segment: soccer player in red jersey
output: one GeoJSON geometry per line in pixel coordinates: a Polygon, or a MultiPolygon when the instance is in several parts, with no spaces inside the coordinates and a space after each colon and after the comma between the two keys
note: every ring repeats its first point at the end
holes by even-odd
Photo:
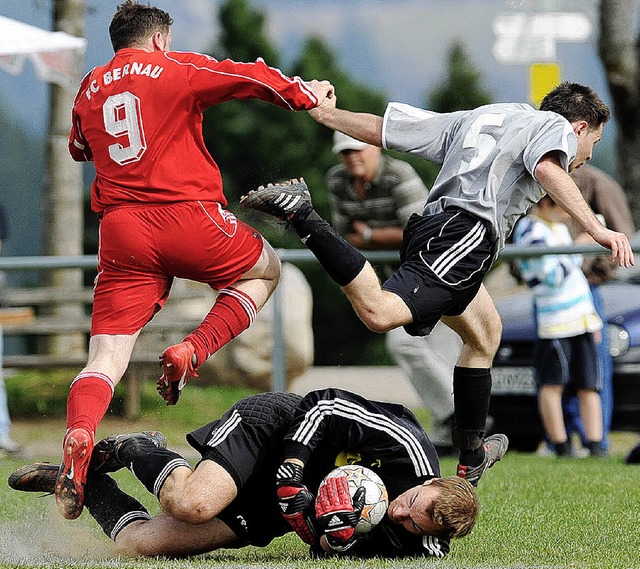
{"type": "Polygon", "coordinates": [[[96,174],[91,193],[92,210],[100,217],[98,264],[87,365],[72,382],[67,404],[67,429],[63,445],[63,458],[55,490],[58,507],[65,518],[74,519],[82,513],[86,475],[97,427],[112,399],[114,387],[124,374],[140,330],[166,302],[174,276],[206,283],[220,293],[201,325],[178,344],[167,348],[160,357],[164,371],[157,388],[168,404],[175,404],[184,385],[208,357],[248,327],[273,291],[280,276],[280,261],[271,246],[254,230],[227,211],[219,169],[204,145],[201,114],[207,107],[233,99],[260,99],[290,110],[310,110],[334,93],[328,81],[304,81],[297,77],[291,78],[259,59],[253,63],[223,62],[202,54],[170,51],[172,17],[163,10],[129,0],[119,5],[108,29],[116,56],[105,65],[94,68],[83,79],[75,99],[69,149],[74,161],[94,161],[96,174]]]}

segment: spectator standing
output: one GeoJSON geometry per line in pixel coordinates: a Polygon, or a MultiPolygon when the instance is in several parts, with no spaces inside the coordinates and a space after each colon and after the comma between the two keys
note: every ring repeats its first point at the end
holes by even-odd
{"type": "MultiPolygon", "coordinates": [[[[383,154],[380,148],[360,141],[336,131],[334,135],[333,152],[339,157],[340,163],[329,170],[326,176],[333,225],[352,245],[361,249],[379,250],[400,249],[405,225],[412,214],[421,212],[428,197],[428,190],[412,166],[405,162],[383,154]]],[[[454,453],[451,442],[454,406],[453,397],[453,370],[463,344],[460,337],[440,321],[430,335],[421,337],[410,336],[399,327],[386,333],[386,346],[391,356],[411,381],[431,415],[431,427],[429,437],[441,456],[454,453]]],[[[383,269],[387,279],[396,267],[385,265],[383,269]]]]}
{"type": "MultiPolygon", "coordinates": [[[[603,171],[590,164],[571,173],[572,178],[580,190],[584,198],[596,214],[601,215],[608,228],[630,235],[635,231],[632,217],[627,198],[621,186],[603,171]]],[[[608,335],[604,332],[600,342],[596,344],[597,353],[602,372],[602,389],[600,393],[602,402],[603,422],[603,450],[609,450],[609,434],[611,429],[613,409],[613,362],[609,349],[608,335]]],[[[590,286],[595,307],[601,319],[606,323],[603,301],[599,286],[613,278],[616,265],[610,261],[610,255],[585,256],[582,267],[590,286]]],[[[565,403],[565,414],[569,431],[577,431],[585,443],[584,429],[581,423],[576,398],[571,396],[565,403]]],[[[585,244],[594,243],[590,236],[577,224],[570,219],[568,225],[575,242],[585,244]]]]}
{"type": "Polygon", "coordinates": [[[112,400],[114,388],[123,376],[140,331],[164,305],[175,277],[203,282],[219,292],[215,302],[201,324],[180,343],[166,349],[160,356],[163,370],[157,389],[168,404],[175,404],[183,387],[203,362],[249,326],[278,283],[281,265],[276,253],[257,231],[238,220],[226,207],[220,170],[205,147],[202,132],[203,111],[208,107],[234,99],[259,99],[289,110],[310,110],[334,89],[328,82],[305,82],[266,65],[262,59],[252,63],[218,60],[202,54],[170,51],[172,17],[158,8],[128,0],[119,5],[108,29],[115,55],[109,62],[90,71],[82,81],[73,105],[69,150],[74,161],[93,161],[96,172],[91,194],[91,208],[100,217],[98,275],[95,284],[88,363],[72,382],[67,402],[67,430],[63,444],[63,459],[55,491],[58,508],[66,519],[78,518],[83,508],[84,484],[97,427],[112,400]]]}
{"type": "MultiPolygon", "coordinates": [[[[5,385],[4,379],[3,358],[4,349],[2,326],[0,324],[0,451],[12,453],[20,451],[20,445],[10,437],[11,424],[5,385]]],[[[2,247],[4,242],[8,236],[8,226],[5,214],[4,209],[0,204],[0,256],[2,253],[2,247]]],[[[0,271],[0,308],[2,304],[3,292],[5,285],[4,274],[0,271]]]]}
{"type": "MultiPolygon", "coordinates": [[[[603,427],[601,402],[599,396],[602,380],[597,358],[595,333],[601,335],[602,323],[595,309],[588,283],[581,269],[582,255],[546,255],[519,261],[523,279],[533,292],[538,339],[534,356],[540,415],[548,438],[558,456],[567,456],[571,450],[563,415],[562,400],[563,392],[573,388],[577,393],[581,416],[587,440],[587,448],[592,455],[601,456],[603,427]]],[[[526,246],[559,246],[571,244],[572,240],[566,225],[568,214],[548,196],[544,196],[532,212],[517,223],[514,233],[514,244],[526,246]]]]}

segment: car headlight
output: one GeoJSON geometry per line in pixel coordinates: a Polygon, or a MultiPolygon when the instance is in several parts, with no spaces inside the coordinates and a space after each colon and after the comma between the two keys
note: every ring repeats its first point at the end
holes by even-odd
{"type": "Polygon", "coordinates": [[[625,354],[629,349],[630,342],[629,333],[621,326],[614,324],[608,324],[609,351],[612,357],[618,357],[625,354]]]}

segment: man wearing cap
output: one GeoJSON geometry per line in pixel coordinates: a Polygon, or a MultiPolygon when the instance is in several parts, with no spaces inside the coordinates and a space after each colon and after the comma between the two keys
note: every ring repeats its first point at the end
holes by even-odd
{"type": "MultiPolygon", "coordinates": [[[[412,213],[421,213],[429,192],[411,164],[383,155],[380,148],[362,142],[336,131],[334,135],[333,152],[338,155],[340,163],[329,170],[326,176],[333,225],[352,245],[361,249],[401,249],[404,226],[412,213]]],[[[432,422],[429,436],[441,456],[453,451],[451,444],[451,429],[454,406],[453,399],[452,371],[462,346],[459,336],[440,322],[429,336],[419,337],[407,335],[400,327],[386,333],[386,346],[391,355],[411,381],[431,414],[432,422]]],[[[386,265],[383,269],[387,278],[397,267],[386,265]]]]}

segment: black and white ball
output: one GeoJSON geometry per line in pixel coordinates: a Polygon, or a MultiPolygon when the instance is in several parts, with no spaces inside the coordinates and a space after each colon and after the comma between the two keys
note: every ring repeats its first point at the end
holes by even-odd
{"type": "Polygon", "coordinates": [[[382,520],[387,510],[389,502],[386,488],[380,477],[376,473],[370,469],[359,465],[347,465],[338,467],[329,473],[325,478],[323,482],[329,478],[346,475],[348,482],[350,494],[353,497],[357,489],[363,485],[365,488],[365,504],[359,520],[355,528],[355,536],[363,536],[369,532],[382,520]]]}

